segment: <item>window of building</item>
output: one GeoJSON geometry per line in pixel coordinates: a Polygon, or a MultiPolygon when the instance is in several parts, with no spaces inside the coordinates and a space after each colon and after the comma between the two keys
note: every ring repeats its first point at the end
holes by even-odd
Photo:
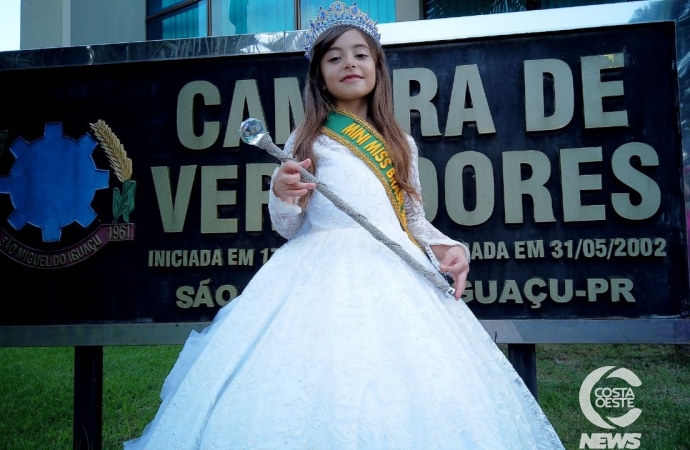
{"type": "Polygon", "coordinates": [[[461,1],[455,0],[424,0],[425,19],[433,19],[488,14],[567,7],[591,5],[609,3],[625,2],[627,0],[465,0],[461,1]]]}
{"type": "MultiPolygon", "coordinates": [[[[286,31],[308,28],[310,19],[315,17],[319,7],[327,8],[334,0],[147,0],[147,40],[168,39],[220,35],[249,34],[286,31]]],[[[369,12],[370,16],[380,23],[395,22],[395,0],[360,0],[356,2],[361,9],[369,12]]]]}
{"type": "Polygon", "coordinates": [[[207,0],[147,0],[147,20],[146,24],[147,34],[147,39],[151,40],[158,39],[169,39],[208,36],[208,15],[207,0]]]}
{"type": "MultiPolygon", "coordinates": [[[[395,22],[395,0],[356,0],[357,6],[362,10],[368,12],[369,16],[380,23],[386,23],[395,22]]],[[[299,29],[307,29],[310,23],[317,15],[320,6],[327,9],[333,0],[302,0],[300,7],[300,12],[301,16],[299,29]]],[[[350,5],[353,0],[341,0],[350,5]]]]}

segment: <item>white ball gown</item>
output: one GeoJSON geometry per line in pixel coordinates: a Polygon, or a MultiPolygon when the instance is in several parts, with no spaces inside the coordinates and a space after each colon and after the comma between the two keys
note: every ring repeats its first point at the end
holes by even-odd
{"type": "MultiPolygon", "coordinates": [[[[125,443],[125,449],[416,449],[563,449],[552,426],[518,375],[464,302],[447,297],[317,191],[304,209],[281,201],[271,194],[269,208],[276,230],[289,239],[258,272],[239,297],[220,310],[210,327],[190,336],[163,387],[159,411],[140,438],[125,443]]],[[[434,270],[434,264],[408,237],[401,228],[382,184],[368,167],[342,145],[323,135],[315,141],[316,174],[329,188],[426,266],[434,270]]],[[[407,199],[406,208],[412,235],[428,249],[429,244],[456,244],[426,221],[421,205],[407,199]]],[[[413,178],[419,187],[416,148],[410,138],[414,153],[413,178]]],[[[292,137],[285,146],[290,152],[292,137]]]]}

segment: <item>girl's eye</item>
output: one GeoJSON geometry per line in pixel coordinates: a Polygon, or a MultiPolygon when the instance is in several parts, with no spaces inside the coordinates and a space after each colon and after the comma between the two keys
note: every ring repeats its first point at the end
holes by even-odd
{"type": "Polygon", "coordinates": [[[356,56],[357,58],[362,59],[368,57],[368,55],[366,54],[357,54],[356,56]]]}
{"type": "Polygon", "coordinates": [[[328,62],[336,62],[341,59],[340,58],[339,56],[335,56],[328,59],[328,62]]]}

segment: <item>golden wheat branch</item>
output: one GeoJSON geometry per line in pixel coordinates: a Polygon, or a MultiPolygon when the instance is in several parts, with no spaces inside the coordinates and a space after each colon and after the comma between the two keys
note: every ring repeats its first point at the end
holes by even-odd
{"type": "Polygon", "coordinates": [[[117,137],[103,120],[99,120],[94,124],[90,124],[92,130],[93,130],[101,145],[104,149],[109,160],[111,166],[120,182],[131,179],[132,173],[132,163],[131,159],[127,157],[127,154],[123,146],[117,137]]]}

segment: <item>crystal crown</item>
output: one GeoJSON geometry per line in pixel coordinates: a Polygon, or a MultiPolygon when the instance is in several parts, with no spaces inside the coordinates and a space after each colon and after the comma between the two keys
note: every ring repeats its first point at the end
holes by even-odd
{"type": "Polygon", "coordinates": [[[311,54],[314,44],[320,35],[325,31],[337,25],[347,25],[355,27],[368,34],[378,42],[380,42],[380,35],[377,28],[377,21],[373,20],[354,3],[349,7],[344,3],[340,1],[334,1],[326,11],[320,6],[316,21],[310,20],[310,26],[307,32],[304,43],[305,55],[308,59],[311,59],[311,54]]]}

